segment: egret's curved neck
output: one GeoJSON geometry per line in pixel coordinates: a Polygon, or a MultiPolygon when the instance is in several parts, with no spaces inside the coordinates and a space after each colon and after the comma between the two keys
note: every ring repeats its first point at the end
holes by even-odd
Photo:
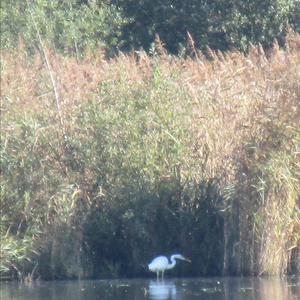
{"type": "Polygon", "coordinates": [[[176,264],[176,260],[175,259],[176,255],[172,255],[170,259],[171,259],[171,263],[168,264],[168,269],[170,269],[174,268],[176,264]]]}

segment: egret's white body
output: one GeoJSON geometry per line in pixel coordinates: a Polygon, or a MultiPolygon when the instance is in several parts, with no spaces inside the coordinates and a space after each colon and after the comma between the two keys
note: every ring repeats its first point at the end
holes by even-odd
{"type": "Polygon", "coordinates": [[[175,254],[170,257],[171,263],[169,263],[169,261],[167,257],[163,256],[159,256],[153,259],[149,265],[148,266],[149,270],[152,272],[156,272],[157,274],[157,278],[159,278],[159,272],[163,273],[162,274],[162,278],[163,278],[165,270],[171,269],[175,267],[176,263],[176,259],[178,259],[190,262],[191,261],[180,254],[175,254]]]}

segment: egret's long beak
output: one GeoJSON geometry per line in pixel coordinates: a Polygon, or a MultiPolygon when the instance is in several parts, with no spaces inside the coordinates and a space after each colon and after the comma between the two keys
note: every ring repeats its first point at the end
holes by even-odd
{"type": "Polygon", "coordinates": [[[187,258],[185,258],[185,261],[189,262],[190,264],[191,262],[191,260],[187,258]]]}

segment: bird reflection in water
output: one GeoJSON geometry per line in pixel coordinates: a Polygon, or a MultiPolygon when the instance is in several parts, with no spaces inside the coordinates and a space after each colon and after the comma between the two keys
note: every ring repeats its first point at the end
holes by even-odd
{"type": "Polygon", "coordinates": [[[151,281],[149,284],[149,299],[154,300],[172,300],[176,299],[176,288],[175,284],[171,281],[165,281],[167,282],[161,281],[163,282],[157,281],[151,281]]]}

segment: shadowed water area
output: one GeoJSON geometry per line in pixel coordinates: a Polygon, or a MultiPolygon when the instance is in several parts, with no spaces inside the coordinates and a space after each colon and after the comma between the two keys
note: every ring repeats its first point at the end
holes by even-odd
{"type": "Polygon", "coordinates": [[[141,300],[145,299],[160,300],[190,300],[195,299],[218,300],[300,300],[300,278],[293,277],[285,279],[273,278],[210,278],[188,279],[168,279],[161,281],[140,279],[128,280],[99,280],[38,282],[31,284],[26,284],[15,282],[1,282],[1,300],[28,300],[47,299],[51,300],[74,299],[130,300],[141,300]]]}

